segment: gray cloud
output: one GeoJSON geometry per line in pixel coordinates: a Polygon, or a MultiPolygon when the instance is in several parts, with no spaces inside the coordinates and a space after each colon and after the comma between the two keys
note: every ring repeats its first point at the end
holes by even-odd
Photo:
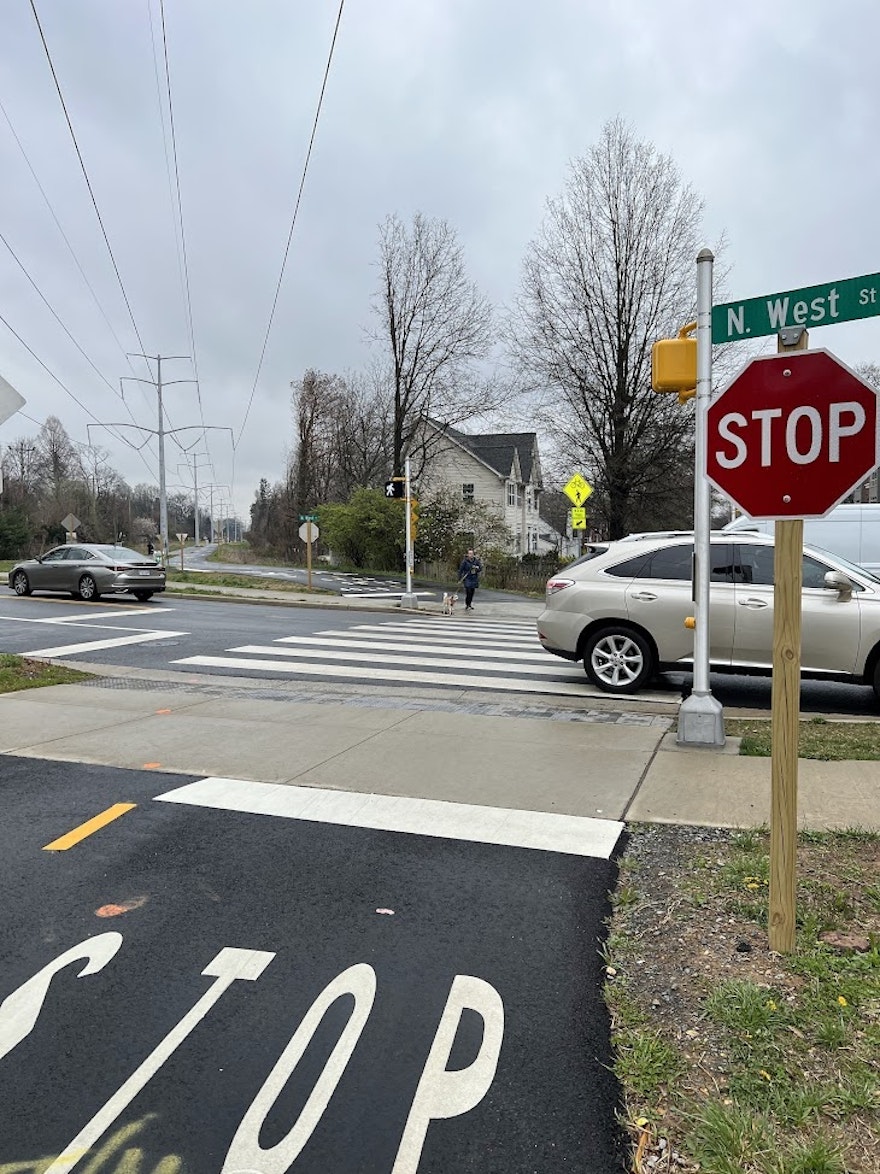
{"type": "MultiPolygon", "coordinates": [[[[265,364],[235,463],[236,505],[245,514],[259,476],[277,477],[290,439],[289,386],[309,365],[336,372],[365,365],[378,224],[389,211],[445,216],[458,228],[473,276],[497,305],[514,298],[523,250],[538,228],[546,199],[564,184],[568,161],[594,142],[605,120],[619,113],[672,157],[706,202],[706,240],[728,234],[729,294],[746,296],[880,270],[875,212],[880,163],[875,147],[880,78],[875,61],[880,12],[871,0],[831,6],[820,0],[745,1],[733,7],[650,0],[513,2],[497,0],[347,0],[310,172],[265,364]]],[[[250,395],[336,13],[336,0],[290,3],[283,0],[165,0],[196,341],[206,421],[238,430],[250,395]]],[[[148,351],[189,352],[146,0],[38,0],[38,8],[128,294],[148,351]]],[[[0,96],[125,348],[138,350],[77,164],[28,4],[7,1],[0,10],[0,96]]],[[[0,117],[0,228],[85,350],[112,384],[130,371],[64,247],[4,121],[0,117]]],[[[0,312],[101,420],[125,419],[125,408],[81,358],[0,246],[0,312]]],[[[79,440],[88,419],[0,325],[0,371],[27,397],[30,416],[56,412],[79,440]]],[[[814,340],[852,363],[880,357],[880,325],[876,320],[814,332],[814,340]]],[[[182,384],[167,393],[174,425],[199,422],[194,389],[182,384]]],[[[109,438],[116,464],[133,482],[150,476],[137,457],[109,438]]],[[[211,442],[218,483],[232,480],[230,445],[219,433],[211,442]]],[[[138,422],[153,425],[154,410],[134,384],[126,395],[138,422]]],[[[1,441],[32,429],[15,419],[2,426],[1,441]]]]}

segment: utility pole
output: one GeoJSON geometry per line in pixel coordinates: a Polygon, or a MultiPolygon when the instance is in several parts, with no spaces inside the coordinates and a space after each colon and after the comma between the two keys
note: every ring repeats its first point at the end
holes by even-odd
{"type": "Polygon", "coordinates": [[[208,489],[209,495],[210,525],[210,539],[211,543],[215,543],[215,535],[217,528],[215,524],[215,518],[213,502],[215,490],[224,490],[231,493],[230,485],[218,483],[211,483],[203,488],[208,489]]]}
{"type": "MultiPolygon", "coordinates": [[[[194,453],[192,460],[193,488],[194,502],[194,542],[197,547],[200,543],[199,502],[198,477],[198,468],[207,468],[211,466],[210,459],[200,466],[197,459],[199,454],[194,453]]],[[[189,459],[186,458],[188,470],[190,468],[189,459]]]]}
{"type": "MultiPolygon", "coordinates": [[[[141,353],[130,353],[128,357],[143,357],[146,361],[155,360],[157,367],[157,376],[155,381],[138,379],[127,377],[119,382],[136,381],[150,384],[156,388],[158,408],[158,428],[156,432],[158,440],[160,517],[160,539],[163,555],[167,560],[168,554],[168,518],[165,457],[165,436],[167,431],[164,427],[162,365],[163,355],[152,356],[141,353]]],[[[190,360],[191,356],[163,356],[167,361],[177,361],[190,360]]],[[[165,386],[175,383],[192,383],[196,380],[173,380],[165,386]]]]}
{"type": "MultiPolygon", "coordinates": [[[[158,440],[160,537],[163,558],[167,561],[169,544],[165,454],[165,437],[188,431],[224,430],[233,435],[233,430],[229,427],[197,425],[166,429],[164,423],[163,388],[180,383],[196,383],[194,379],[162,381],[162,362],[190,360],[190,356],[147,355],[140,352],[129,353],[129,357],[142,357],[148,362],[156,362],[156,379],[141,379],[134,377],[122,377],[119,382],[134,381],[144,383],[156,388],[158,411],[158,426],[155,430],[127,422],[103,424],[87,424],[87,431],[92,427],[113,428],[134,428],[143,433],[156,436],[158,440]]],[[[196,507],[196,534],[198,528],[197,511],[196,507]]]]}

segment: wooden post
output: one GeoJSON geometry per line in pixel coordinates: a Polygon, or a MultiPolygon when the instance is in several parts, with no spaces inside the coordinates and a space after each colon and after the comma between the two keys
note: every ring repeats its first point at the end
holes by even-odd
{"type": "MultiPolygon", "coordinates": [[[[776,520],[775,527],[773,653],[771,724],[771,825],[768,936],[770,949],[781,953],[791,952],[795,945],[797,875],[796,870],[799,714],[800,689],[802,601],[803,519],[776,520]]],[[[779,339],[778,351],[807,350],[808,332],[803,331],[795,344],[788,347],[779,339]]]]}

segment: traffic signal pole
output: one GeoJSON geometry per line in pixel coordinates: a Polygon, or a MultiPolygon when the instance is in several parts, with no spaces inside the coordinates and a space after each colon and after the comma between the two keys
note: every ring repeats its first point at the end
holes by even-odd
{"type": "Polygon", "coordinates": [[[710,648],[709,617],[711,569],[711,486],[706,475],[707,419],[712,383],[712,345],[713,253],[706,247],[697,256],[697,379],[695,403],[694,563],[693,587],[695,628],[692,691],[682,703],[679,713],[677,744],[720,748],[725,742],[722,705],[712,694],[709,681],[710,648]]]}
{"type": "Polygon", "coordinates": [[[414,560],[411,509],[412,500],[411,469],[410,458],[405,457],[405,552],[406,574],[406,589],[401,598],[401,607],[418,609],[418,598],[412,591],[412,575],[414,560]]]}

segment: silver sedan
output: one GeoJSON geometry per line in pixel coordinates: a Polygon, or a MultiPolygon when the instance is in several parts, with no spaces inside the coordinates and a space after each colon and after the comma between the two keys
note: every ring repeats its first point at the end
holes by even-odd
{"type": "Polygon", "coordinates": [[[131,593],[142,603],[166,588],[166,571],[158,560],[125,547],[108,544],[72,544],[57,547],[37,558],[17,563],[8,574],[8,586],[19,595],[28,595],[35,591],[65,592],[81,600],[96,600],[103,594],[131,593]]]}

